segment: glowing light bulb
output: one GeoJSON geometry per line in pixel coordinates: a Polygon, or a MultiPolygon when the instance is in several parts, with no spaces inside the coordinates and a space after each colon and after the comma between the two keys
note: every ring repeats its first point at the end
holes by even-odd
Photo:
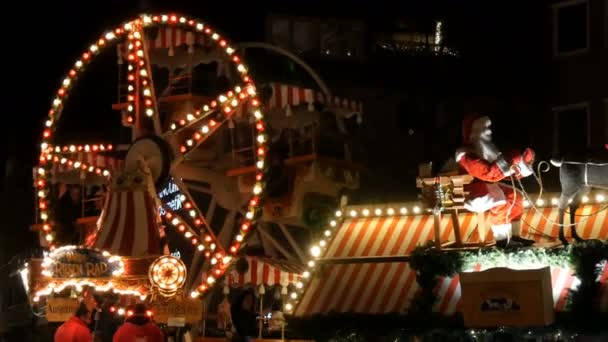
{"type": "Polygon", "coordinates": [[[312,260],[310,260],[307,265],[312,268],[313,267],[315,266],[315,262],[312,260]]]}
{"type": "Polygon", "coordinates": [[[382,215],[382,210],[380,208],[376,208],[378,209],[375,209],[375,215],[379,216],[382,215]]]}
{"type": "Polygon", "coordinates": [[[529,208],[530,204],[528,200],[524,200],[523,202],[523,206],[527,208],[528,206],[529,208]]]}
{"type": "Polygon", "coordinates": [[[388,208],[387,210],[387,214],[390,215],[394,215],[395,212],[393,208],[388,208]]]}
{"type": "Polygon", "coordinates": [[[191,295],[191,298],[197,298],[199,296],[199,292],[195,291],[192,291],[190,295],[191,295]]]}
{"type": "Polygon", "coordinates": [[[350,214],[351,217],[355,217],[357,216],[357,212],[355,210],[351,210],[349,214],[350,214]]]}
{"type": "Polygon", "coordinates": [[[285,309],[288,311],[292,311],[293,309],[293,305],[291,303],[287,303],[285,306],[285,309]]]}
{"type": "Polygon", "coordinates": [[[364,216],[368,216],[370,212],[369,211],[368,209],[363,209],[362,213],[364,216]]]}
{"type": "Polygon", "coordinates": [[[327,230],[324,232],[325,237],[326,236],[327,237],[331,236],[331,231],[327,230]]]}
{"type": "Polygon", "coordinates": [[[407,214],[407,208],[403,207],[401,208],[400,209],[400,213],[403,215],[407,214]]]}
{"type": "Polygon", "coordinates": [[[296,292],[292,292],[290,295],[291,298],[295,300],[296,298],[297,300],[297,294],[296,292]]]}
{"type": "Polygon", "coordinates": [[[558,203],[558,199],[556,198],[552,198],[551,200],[551,204],[553,205],[557,205],[558,203]]]}
{"type": "Polygon", "coordinates": [[[319,246],[313,246],[312,248],[311,246],[310,252],[313,257],[317,257],[321,254],[321,250],[319,246]]]}
{"type": "Polygon", "coordinates": [[[596,197],[596,201],[599,202],[603,202],[607,199],[606,198],[603,194],[597,194],[596,197]]]}
{"type": "Polygon", "coordinates": [[[297,282],[296,285],[296,287],[300,289],[303,288],[303,283],[301,282],[297,282]]]}
{"type": "Polygon", "coordinates": [[[536,202],[536,203],[538,206],[542,206],[546,203],[545,202],[543,199],[539,198],[536,202]]]}
{"type": "Polygon", "coordinates": [[[416,214],[419,214],[421,210],[420,207],[416,206],[413,208],[413,212],[416,214]]]}
{"type": "Polygon", "coordinates": [[[588,203],[589,201],[589,197],[587,196],[583,196],[582,199],[582,203],[588,203]]]}
{"type": "Polygon", "coordinates": [[[334,220],[331,220],[330,222],[330,226],[335,227],[337,224],[338,223],[334,220]]]}
{"type": "Polygon", "coordinates": [[[335,216],[337,217],[341,217],[342,216],[342,212],[338,210],[338,211],[335,212],[335,216]]]}
{"type": "Polygon", "coordinates": [[[198,245],[198,250],[201,251],[203,251],[205,247],[201,244],[198,245]]]}

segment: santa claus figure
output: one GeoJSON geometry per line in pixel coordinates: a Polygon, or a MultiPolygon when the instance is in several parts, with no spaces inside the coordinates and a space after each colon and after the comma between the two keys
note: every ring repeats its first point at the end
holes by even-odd
{"type": "Polygon", "coordinates": [[[503,155],[492,142],[491,120],[487,117],[476,114],[471,114],[465,118],[462,129],[463,133],[464,146],[456,152],[456,161],[461,169],[475,178],[473,182],[465,186],[465,190],[468,194],[464,205],[467,210],[479,213],[490,211],[489,219],[491,227],[497,246],[501,247],[514,246],[531,246],[535,241],[521,237],[521,218],[523,211],[523,194],[515,192],[509,185],[499,183],[512,177],[524,178],[532,174],[532,164],[534,160],[534,152],[528,148],[522,153],[516,152],[503,155]]]}

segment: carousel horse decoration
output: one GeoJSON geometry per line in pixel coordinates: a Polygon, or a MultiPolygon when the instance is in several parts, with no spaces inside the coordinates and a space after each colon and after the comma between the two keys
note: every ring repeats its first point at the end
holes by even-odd
{"type": "MultiPolygon", "coordinates": [[[[564,235],[564,217],[566,208],[569,208],[571,234],[574,240],[578,242],[583,240],[576,232],[575,214],[582,201],[582,197],[593,188],[600,189],[608,189],[608,156],[603,156],[599,158],[586,158],[579,160],[572,158],[551,159],[551,164],[560,169],[561,194],[558,201],[559,231],[559,239],[565,245],[569,245],[564,235]]],[[[606,147],[608,150],[608,143],[606,147]]]]}

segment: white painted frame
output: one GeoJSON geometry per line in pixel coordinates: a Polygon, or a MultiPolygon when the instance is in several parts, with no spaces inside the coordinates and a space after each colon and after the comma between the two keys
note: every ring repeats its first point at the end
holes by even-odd
{"type": "Polygon", "coordinates": [[[587,125],[586,129],[587,133],[587,148],[589,148],[591,144],[591,126],[590,103],[586,101],[584,102],[554,107],[552,108],[553,118],[553,139],[552,150],[554,155],[557,155],[559,153],[558,148],[559,113],[570,110],[585,109],[586,115],[587,125]]]}
{"type": "Polygon", "coordinates": [[[552,42],[553,56],[558,57],[564,57],[581,54],[588,52],[590,48],[591,39],[590,38],[590,4],[589,0],[572,0],[558,3],[552,5],[552,42]],[[587,6],[587,17],[586,21],[587,25],[586,30],[587,33],[586,38],[586,47],[581,49],[565,52],[559,52],[558,49],[558,34],[559,36],[557,19],[559,10],[563,8],[575,5],[583,4],[584,2],[587,6]]]}

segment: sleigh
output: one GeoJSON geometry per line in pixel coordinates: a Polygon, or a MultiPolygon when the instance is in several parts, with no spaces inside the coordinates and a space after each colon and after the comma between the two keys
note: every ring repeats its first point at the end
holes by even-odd
{"type": "Polygon", "coordinates": [[[429,164],[421,164],[419,167],[419,175],[416,181],[417,188],[421,189],[421,193],[419,196],[427,209],[431,211],[434,217],[434,240],[435,248],[440,249],[450,248],[451,249],[458,249],[477,248],[488,245],[484,240],[487,231],[485,220],[485,216],[482,212],[477,214],[477,228],[480,238],[480,243],[465,243],[461,234],[459,216],[459,212],[465,210],[464,205],[466,193],[463,186],[473,182],[473,177],[469,175],[462,175],[455,172],[443,173],[433,176],[429,164]],[[441,224],[443,215],[449,215],[453,228],[455,241],[442,241],[441,234],[441,224]]]}

